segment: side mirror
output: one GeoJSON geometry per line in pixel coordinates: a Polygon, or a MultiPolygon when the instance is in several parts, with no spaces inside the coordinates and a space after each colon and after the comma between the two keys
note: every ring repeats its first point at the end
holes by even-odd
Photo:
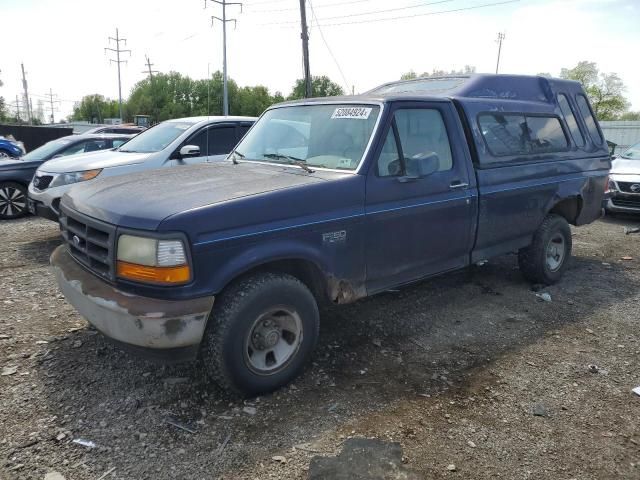
{"type": "Polygon", "coordinates": [[[407,159],[407,175],[418,178],[422,178],[430,175],[438,171],[440,167],[440,160],[438,155],[434,152],[428,152],[428,153],[416,155],[407,159]]]}
{"type": "Polygon", "coordinates": [[[179,151],[179,154],[180,158],[196,157],[200,155],[200,150],[199,146],[193,145],[186,145],[182,147],[181,147],[179,151]]]}

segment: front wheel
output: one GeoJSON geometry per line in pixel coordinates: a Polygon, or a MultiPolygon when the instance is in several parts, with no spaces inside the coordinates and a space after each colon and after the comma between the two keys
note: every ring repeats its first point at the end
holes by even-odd
{"type": "Polygon", "coordinates": [[[527,279],[535,283],[550,285],[559,281],[567,267],[569,257],[571,256],[572,242],[571,230],[566,220],[559,215],[549,214],[544,220],[534,235],[532,243],[519,251],[518,257],[520,270],[527,279]]]}
{"type": "Polygon", "coordinates": [[[319,325],[319,313],[315,298],[306,286],[296,278],[283,273],[261,273],[239,280],[224,291],[217,300],[206,331],[201,352],[205,369],[210,377],[223,389],[245,396],[267,393],[285,385],[299,375],[314,349],[318,337],[319,325]]]}
{"type": "Polygon", "coordinates": [[[27,212],[27,192],[26,187],[18,183],[12,182],[0,182],[0,220],[5,220],[18,218],[24,216],[27,212]]]}

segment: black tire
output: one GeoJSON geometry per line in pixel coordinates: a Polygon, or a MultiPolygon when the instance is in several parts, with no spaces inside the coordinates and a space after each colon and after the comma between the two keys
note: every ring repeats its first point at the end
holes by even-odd
{"type": "Polygon", "coordinates": [[[526,279],[534,283],[539,283],[547,285],[551,285],[559,281],[567,267],[568,261],[571,255],[572,243],[571,230],[566,220],[559,215],[549,214],[544,220],[534,235],[532,243],[528,247],[520,249],[518,257],[520,270],[526,279]],[[557,263],[557,267],[552,267],[557,263]],[[562,254],[560,259],[560,251],[562,254]]]}
{"type": "Polygon", "coordinates": [[[27,214],[28,213],[27,202],[27,188],[19,183],[13,182],[0,182],[0,220],[7,220],[19,218],[27,214]]]}
{"type": "Polygon", "coordinates": [[[300,374],[315,348],[319,331],[319,314],[316,300],[308,288],[296,278],[286,274],[266,272],[243,278],[231,285],[217,298],[206,330],[201,352],[204,367],[209,377],[223,389],[233,394],[249,396],[270,392],[287,384],[300,374]],[[285,363],[277,367],[266,365],[270,353],[264,356],[266,368],[274,368],[274,371],[258,370],[251,362],[259,363],[257,359],[270,347],[256,341],[278,336],[279,345],[293,350],[285,363]],[[283,329],[279,336],[263,329],[266,322],[262,318],[277,319],[272,323],[277,323],[281,317],[301,327],[298,338],[283,329]]]}

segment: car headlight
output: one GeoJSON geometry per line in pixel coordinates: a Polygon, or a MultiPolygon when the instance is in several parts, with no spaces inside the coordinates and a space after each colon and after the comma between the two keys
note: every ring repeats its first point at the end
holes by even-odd
{"type": "Polygon", "coordinates": [[[49,188],[65,185],[76,183],[93,179],[101,173],[102,169],[95,169],[91,170],[79,171],[74,172],[64,173],[57,175],[51,183],[49,188]]]}
{"type": "Polygon", "coordinates": [[[180,239],[158,239],[124,234],[119,236],[117,248],[117,274],[119,278],[149,283],[170,285],[187,283],[191,278],[191,272],[188,262],[184,242],[180,239]]]}

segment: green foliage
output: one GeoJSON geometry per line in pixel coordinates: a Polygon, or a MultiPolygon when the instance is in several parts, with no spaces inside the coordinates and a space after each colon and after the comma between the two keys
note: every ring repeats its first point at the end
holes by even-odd
{"type": "Polygon", "coordinates": [[[580,61],[574,68],[569,69],[563,68],[560,74],[561,78],[569,79],[579,81],[583,86],[590,100],[596,116],[599,120],[613,120],[617,119],[629,109],[629,103],[623,94],[625,90],[624,83],[616,73],[601,73],[595,62],[580,61]]]}
{"type": "Polygon", "coordinates": [[[91,94],[83,97],[80,102],[75,104],[70,119],[78,121],[88,121],[94,123],[103,123],[105,118],[115,118],[119,117],[119,110],[117,100],[108,99],[99,94],[91,94]]]}
{"type": "MultiPolygon", "coordinates": [[[[134,86],[126,106],[126,119],[131,120],[135,114],[145,114],[150,116],[153,123],[180,117],[223,114],[223,74],[217,70],[209,79],[194,80],[177,72],[172,72],[154,75],[152,79],[146,79],[139,82],[134,86]]],[[[268,107],[274,103],[282,101],[282,95],[278,93],[272,97],[265,86],[244,87],[240,88],[234,80],[228,79],[229,110],[231,115],[258,116],[268,107]]]]}
{"type": "MultiPolygon", "coordinates": [[[[327,76],[312,76],[312,97],[323,97],[344,95],[344,91],[340,85],[334,82],[327,76]]],[[[305,84],[304,79],[298,79],[295,83],[292,93],[289,95],[288,100],[300,99],[305,97],[305,84]]]]}
{"type": "MultiPolygon", "coordinates": [[[[192,116],[223,115],[223,74],[217,70],[209,79],[194,80],[177,72],[161,73],[140,81],[134,85],[128,100],[123,105],[123,120],[129,122],[133,120],[134,115],[149,115],[152,123],[160,122],[168,119],[192,116]]],[[[230,115],[258,116],[271,105],[286,100],[280,91],[271,96],[267,87],[261,85],[241,87],[232,79],[228,79],[229,111],[230,115]]],[[[95,94],[86,96],[75,106],[71,120],[83,120],[101,123],[105,118],[118,117],[118,101],[107,99],[101,95],[95,94]]],[[[313,88],[314,96],[331,96],[344,94],[342,88],[325,76],[313,77],[313,88]]],[[[304,85],[302,80],[297,80],[289,99],[304,97],[304,85]]]]}
{"type": "Polygon", "coordinates": [[[619,116],[618,120],[633,121],[640,121],[640,111],[628,111],[630,112],[626,112],[619,116]]]}
{"type": "Polygon", "coordinates": [[[476,66],[465,65],[463,69],[457,70],[453,69],[449,71],[434,68],[431,73],[425,72],[419,75],[413,70],[411,70],[401,75],[401,80],[410,80],[418,78],[430,77],[434,77],[462,75],[468,75],[472,74],[476,72],[476,66]]]}

